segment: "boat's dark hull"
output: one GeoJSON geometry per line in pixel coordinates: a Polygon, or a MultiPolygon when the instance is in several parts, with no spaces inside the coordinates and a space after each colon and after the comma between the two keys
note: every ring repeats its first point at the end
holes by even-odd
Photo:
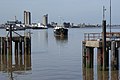
{"type": "Polygon", "coordinates": [[[68,34],[68,29],[64,28],[59,28],[61,29],[54,29],[54,32],[55,36],[67,36],[68,34]]]}
{"type": "Polygon", "coordinates": [[[37,27],[32,27],[32,29],[47,29],[49,28],[37,27]]]}

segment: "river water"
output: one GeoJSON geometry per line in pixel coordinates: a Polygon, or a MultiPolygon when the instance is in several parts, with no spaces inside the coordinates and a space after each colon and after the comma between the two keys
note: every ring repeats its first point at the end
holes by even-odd
{"type": "MultiPolygon", "coordinates": [[[[102,31],[102,29],[100,28],[70,28],[68,32],[68,37],[66,38],[56,38],[54,35],[53,30],[51,27],[50,29],[36,30],[30,30],[32,34],[31,35],[31,68],[27,70],[27,69],[12,71],[12,78],[8,71],[4,71],[0,69],[0,80],[116,80],[120,79],[120,75],[119,77],[120,71],[103,71],[105,72],[99,71],[97,69],[97,57],[96,59],[97,54],[94,55],[94,68],[85,70],[87,69],[82,68],[82,42],[84,39],[84,33],[90,33],[97,32],[97,33],[102,31]]],[[[6,35],[6,34],[5,30],[0,30],[0,36],[6,35]]],[[[119,29],[112,29],[112,31],[119,31],[119,29]]],[[[22,31],[17,32],[20,33],[22,33],[22,31]]],[[[109,29],[106,30],[109,31],[109,29]]],[[[14,64],[14,59],[13,62],[14,64]]],[[[2,68],[1,66],[0,68],[2,68]]]]}

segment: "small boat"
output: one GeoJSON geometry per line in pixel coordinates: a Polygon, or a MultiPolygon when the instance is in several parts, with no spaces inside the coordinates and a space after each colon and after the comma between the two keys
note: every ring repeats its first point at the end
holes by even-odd
{"type": "Polygon", "coordinates": [[[68,28],[66,28],[62,26],[57,26],[54,28],[54,32],[55,36],[63,36],[61,37],[66,36],[68,35],[68,28]]]}

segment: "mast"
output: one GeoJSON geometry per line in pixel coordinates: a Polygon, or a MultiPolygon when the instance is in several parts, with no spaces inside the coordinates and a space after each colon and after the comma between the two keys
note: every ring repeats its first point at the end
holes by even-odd
{"type": "Polygon", "coordinates": [[[111,37],[111,0],[110,1],[110,39],[111,37]]]}

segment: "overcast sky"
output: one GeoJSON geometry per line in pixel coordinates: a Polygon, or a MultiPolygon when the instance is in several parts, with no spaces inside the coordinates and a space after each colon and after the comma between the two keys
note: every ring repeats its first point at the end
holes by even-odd
{"type": "MultiPolygon", "coordinates": [[[[23,23],[23,14],[24,10],[30,11],[32,15],[32,22],[40,22],[42,21],[42,17],[44,14],[48,14],[49,16],[49,22],[53,22],[52,21],[60,23],[60,21],[67,22],[80,23],[101,24],[102,18],[102,8],[104,4],[107,10],[106,13],[106,19],[108,24],[109,22],[109,9],[110,3],[109,5],[110,0],[0,0],[0,23],[3,23],[7,21],[8,20],[14,20],[14,16],[17,16],[17,19],[22,21],[23,23]]],[[[112,24],[120,24],[120,0],[112,0],[112,24]]]]}

